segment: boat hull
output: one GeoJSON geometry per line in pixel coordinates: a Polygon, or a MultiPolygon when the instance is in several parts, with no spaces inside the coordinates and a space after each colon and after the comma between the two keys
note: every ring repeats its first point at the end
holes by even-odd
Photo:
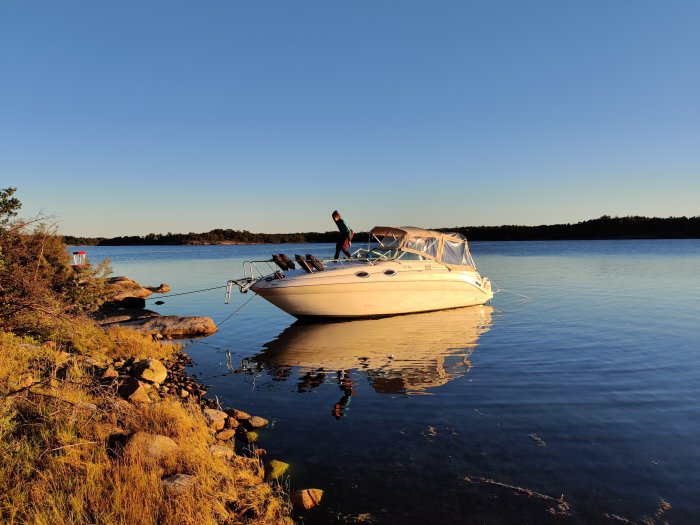
{"type": "Polygon", "coordinates": [[[432,311],[484,304],[493,297],[489,281],[482,280],[477,272],[457,272],[433,265],[410,266],[388,263],[383,264],[363,265],[348,264],[341,268],[309,274],[299,270],[287,273],[284,278],[256,283],[251,290],[284,311],[298,318],[318,317],[327,318],[351,318],[378,317],[432,311]]]}

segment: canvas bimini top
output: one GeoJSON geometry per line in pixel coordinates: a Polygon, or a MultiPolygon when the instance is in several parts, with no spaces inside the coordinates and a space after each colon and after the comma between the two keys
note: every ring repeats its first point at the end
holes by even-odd
{"type": "Polygon", "coordinates": [[[408,226],[397,227],[377,226],[370,231],[370,246],[374,241],[378,244],[370,251],[376,253],[397,251],[392,257],[401,258],[402,252],[417,255],[422,259],[433,260],[453,270],[463,270],[475,271],[475,265],[469,251],[467,240],[464,236],[458,233],[445,233],[408,226]]]}

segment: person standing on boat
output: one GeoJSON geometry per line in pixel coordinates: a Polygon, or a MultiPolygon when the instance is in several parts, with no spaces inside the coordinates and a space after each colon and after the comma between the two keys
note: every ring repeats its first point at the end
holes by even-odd
{"type": "Polygon", "coordinates": [[[341,250],[350,259],[351,255],[348,250],[351,244],[351,242],[354,232],[350,229],[342,218],[336,209],[332,214],[333,219],[340,232],[340,236],[336,244],[336,247],[334,259],[338,259],[341,250]]]}

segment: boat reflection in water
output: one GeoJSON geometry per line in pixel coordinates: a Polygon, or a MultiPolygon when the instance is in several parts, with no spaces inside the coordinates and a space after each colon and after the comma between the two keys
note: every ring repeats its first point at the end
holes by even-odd
{"type": "Polygon", "coordinates": [[[354,393],[352,370],[366,373],[372,387],[379,393],[423,394],[467,373],[471,367],[469,359],[481,335],[490,328],[493,308],[489,306],[475,306],[434,312],[373,319],[311,324],[296,323],[288,327],[274,340],[267,343],[262,351],[250,360],[277,380],[293,379],[292,374],[299,374],[299,391],[305,391],[329,382],[336,382],[343,392],[343,397],[333,410],[337,418],[354,393]]]}

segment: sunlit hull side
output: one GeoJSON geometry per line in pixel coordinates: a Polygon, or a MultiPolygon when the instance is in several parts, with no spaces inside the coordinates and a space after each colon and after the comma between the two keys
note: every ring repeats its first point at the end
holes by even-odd
{"type": "Polygon", "coordinates": [[[283,279],[262,280],[252,285],[251,290],[286,312],[298,318],[313,317],[348,318],[376,317],[432,311],[484,304],[493,297],[490,282],[475,271],[454,271],[433,262],[419,261],[411,262],[383,261],[371,263],[359,261],[330,264],[325,271],[310,273],[301,270],[285,271],[283,279]]]}

